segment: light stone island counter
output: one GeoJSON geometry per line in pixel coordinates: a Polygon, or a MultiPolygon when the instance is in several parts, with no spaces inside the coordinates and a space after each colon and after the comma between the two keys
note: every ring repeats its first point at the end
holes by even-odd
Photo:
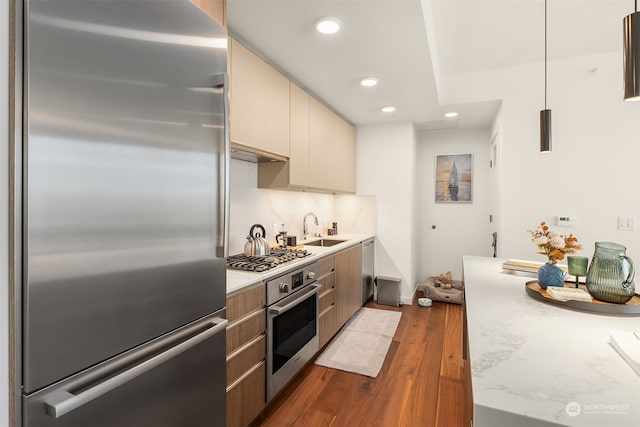
{"type": "MultiPolygon", "coordinates": [[[[353,246],[373,237],[375,234],[358,233],[360,234],[350,234],[345,233],[337,235],[307,238],[307,242],[323,239],[328,240],[346,240],[343,242],[330,247],[312,246],[304,246],[305,249],[313,255],[308,256],[295,261],[288,262],[273,269],[259,273],[255,273],[228,269],[226,277],[227,279],[227,294],[240,290],[250,285],[276,277],[288,271],[315,261],[323,257],[353,246]]],[[[298,241],[298,244],[304,244],[304,241],[298,241]]]]}
{"type": "Polygon", "coordinates": [[[463,260],[468,344],[468,358],[471,364],[472,389],[474,406],[474,427],[550,426],[554,425],[635,427],[640,426],[640,377],[609,344],[609,329],[640,332],[640,317],[610,316],[573,310],[535,300],[526,294],[525,283],[536,278],[503,272],[501,266],[505,259],[464,256],[463,260]]]}

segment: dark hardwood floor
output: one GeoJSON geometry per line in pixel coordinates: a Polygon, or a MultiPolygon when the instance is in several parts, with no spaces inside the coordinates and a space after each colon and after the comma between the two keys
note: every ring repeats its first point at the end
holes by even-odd
{"type": "Polygon", "coordinates": [[[418,426],[465,427],[470,426],[471,412],[464,366],[461,358],[462,348],[462,306],[435,302],[431,308],[421,308],[415,302],[410,306],[393,307],[380,305],[370,301],[366,307],[402,312],[402,317],[380,373],[376,379],[311,364],[276,398],[253,424],[267,427],[280,426],[338,426],[418,426]]]}

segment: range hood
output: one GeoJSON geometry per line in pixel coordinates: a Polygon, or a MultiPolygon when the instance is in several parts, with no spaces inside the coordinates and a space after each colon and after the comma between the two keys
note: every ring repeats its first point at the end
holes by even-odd
{"type": "Polygon", "coordinates": [[[289,159],[287,157],[240,144],[232,142],[231,145],[231,158],[254,163],[271,162],[285,162],[289,159]]]}

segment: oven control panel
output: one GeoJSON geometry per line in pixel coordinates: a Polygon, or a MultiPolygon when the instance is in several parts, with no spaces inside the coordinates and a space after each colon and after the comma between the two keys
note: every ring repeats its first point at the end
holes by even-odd
{"type": "Polygon", "coordinates": [[[317,276],[317,263],[313,263],[285,273],[266,282],[267,305],[271,305],[281,299],[314,282],[317,276]]]}

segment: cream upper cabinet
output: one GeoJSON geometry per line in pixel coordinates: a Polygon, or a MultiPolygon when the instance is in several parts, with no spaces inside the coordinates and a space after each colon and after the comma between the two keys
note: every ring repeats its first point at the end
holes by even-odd
{"type": "Polygon", "coordinates": [[[310,95],[290,81],[290,135],[289,160],[285,162],[260,162],[258,168],[258,187],[276,189],[306,189],[310,187],[309,180],[309,166],[310,162],[309,143],[310,95]]]}
{"type": "Polygon", "coordinates": [[[231,108],[230,129],[232,145],[239,149],[259,153],[271,153],[290,160],[283,162],[260,162],[258,168],[258,188],[307,190],[340,193],[355,193],[356,129],[339,116],[270,66],[234,39],[230,39],[230,104],[231,108]]]}
{"type": "Polygon", "coordinates": [[[314,98],[310,98],[309,143],[309,154],[310,158],[309,171],[309,185],[314,188],[331,190],[329,177],[333,172],[333,163],[331,162],[333,143],[335,136],[335,123],[333,119],[335,115],[324,105],[314,98]]]}
{"type": "Polygon", "coordinates": [[[330,134],[325,144],[327,148],[327,163],[326,167],[328,174],[327,173],[328,188],[338,192],[345,191],[342,174],[343,172],[343,165],[345,161],[343,149],[344,149],[344,142],[346,138],[346,128],[347,124],[336,114],[331,111],[330,122],[330,134]]]}
{"type": "Polygon", "coordinates": [[[309,171],[310,155],[309,144],[310,136],[309,132],[310,110],[310,95],[293,83],[290,83],[290,130],[289,173],[290,185],[305,187],[309,187],[309,171]]]}
{"type": "Polygon", "coordinates": [[[289,80],[234,39],[230,39],[230,80],[231,84],[230,93],[230,124],[231,142],[237,144],[289,158],[289,117],[290,109],[289,80]]]}
{"type": "Polygon", "coordinates": [[[190,0],[192,2],[206,13],[212,18],[226,27],[226,0],[190,0]]]}
{"type": "Polygon", "coordinates": [[[333,139],[328,144],[333,155],[330,159],[331,164],[328,168],[331,172],[328,177],[329,183],[329,187],[336,192],[345,193],[355,193],[356,187],[356,129],[336,115],[334,123],[333,139]]]}
{"type": "Polygon", "coordinates": [[[310,101],[309,140],[309,185],[314,188],[343,193],[355,193],[356,129],[318,101],[311,97],[310,101]]]}
{"type": "Polygon", "coordinates": [[[346,122],[342,122],[343,129],[341,133],[342,137],[340,144],[339,151],[341,154],[339,161],[340,175],[341,179],[339,185],[338,190],[344,192],[351,192],[355,193],[356,189],[356,172],[357,136],[355,127],[346,122]]]}
{"type": "Polygon", "coordinates": [[[290,153],[288,162],[270,162],[258,163],[258,188],[291,189],[338,193],[355,193],[356,141],[356,129],[310,95],[291,82],[291,96],[290,153]]]}

